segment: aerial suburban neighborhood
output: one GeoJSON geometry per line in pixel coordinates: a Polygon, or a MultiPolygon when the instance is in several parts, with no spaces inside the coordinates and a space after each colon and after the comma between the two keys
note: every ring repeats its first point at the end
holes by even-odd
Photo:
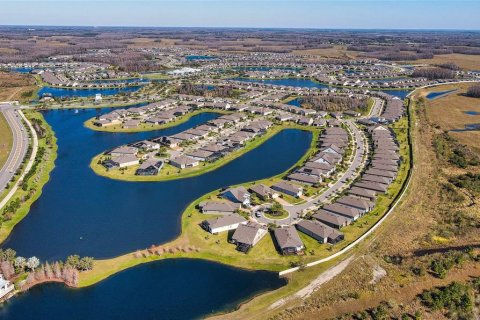
{"type": "Polygon", "coordinates": [[[154,1],[109,1],[57,1],[3,2],[0,49],[0,319],[384,319],[477,319],[480,299],[479,186],[480,144],[480,37],[476,3],[452,5],[448,0],[431,8],[413,1],[313,1],[303,2],[283,1],[154,1]],[[448,6],[456,17],[461,29],[446,18],[448,6]]]}

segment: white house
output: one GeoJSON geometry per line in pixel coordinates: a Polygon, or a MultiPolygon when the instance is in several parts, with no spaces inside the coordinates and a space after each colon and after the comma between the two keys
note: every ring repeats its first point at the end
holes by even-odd
{"type": "Polygon", "coordinates": [[[3,277],[4,276],[0,274],[0,299],[2,298],[9,293],[14,290],[14,285],[9,281],[4,279],[3,277]]]}

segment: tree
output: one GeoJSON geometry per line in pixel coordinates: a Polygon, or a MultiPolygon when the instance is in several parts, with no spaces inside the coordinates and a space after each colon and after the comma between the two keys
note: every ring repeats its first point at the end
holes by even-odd
{"type": "Polygon", "coordinates": [[[24,257],[18,256],[20,257],[16,257],[14,261],[14,266],[17,268],[24,268],[26,263],[26,259],[24,257]]]}
{"type": "Polygon", "coordinates": [[[26,264],[27,268],[28,268],[33,271],[34,270],[40,265],[40,261],[37,257],[33,256],[28,259],[26,264]]]}
{"type": "Polygon", "coordinates": [[[15,259],[16,255],[16,251],[12,249],[9,248],[5,250],[1,250],[0,248],[0,260],[8,261],[12,261],[15,259]]]}

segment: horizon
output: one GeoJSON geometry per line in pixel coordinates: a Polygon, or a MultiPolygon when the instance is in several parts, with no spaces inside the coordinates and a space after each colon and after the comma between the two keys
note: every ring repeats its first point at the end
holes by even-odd
{"type": "Polygon", "coordinates": [[[468,32],[480,32],[480,28],[476,29],[460,29],[450,28],[452,29],[428,28],[421,29],[415,28],[338,28],[326,28],[304,27],[262,27],[222,26],[156,26],[134,25],[62,25],[46,24],[42,25],[14,24],[8,25],[4,24],[0,24],[0,28],[17,28],[21,27],[30,28],[91,28],[106,29],[110,28],[143,29],[197,29],[244,30],[261,30],[284,31],[292,30],[315,31],[350,31],[354,32],[383,31],[410,31],[414,32],[416,31],[420,32],[424,31],[443,32],[453,32],[457,31],[468,32]]]}
{"type": "Polygon", "coordinates": [[[457,1],[448,0],[440,1],[425,0],[421,1],[403,0],[399,1],[383,0],[320,0],[300,1],[282,0],[278,1],[270,0],[253,1],[249,0],[229,0],[225,1],[207,0],[183,0],[179,1],[161,0],[138,1],[126,0],[99,0],[95,1],[59,0],[36,0],[22,1],[0,0],[2,7],[2,25],[6,26],[85,27],[144,27],[173,28],[177,27],[198,28],[298,29],[331,30],[438,30],[475,31],[480,30],[480,22],[476,15],[480,10],[480,2],[467,0],[457,1]]]}

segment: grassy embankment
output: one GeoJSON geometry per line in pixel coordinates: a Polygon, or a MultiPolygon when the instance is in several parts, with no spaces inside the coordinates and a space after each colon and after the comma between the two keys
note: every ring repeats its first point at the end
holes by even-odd
{"type": "MultiPolygon", "coordinates": [[[[111,259],[95,261],[93,270],[85,272],[80,275],[80,286],[86,286],[91,285],[127,268],[146,262],[164,259],[181,257],[205,259],[249,269],[261,269],[275,271],[279,271],[294,265],[300,265],[326,257],[340,250],[363,234],[381,218],[387,211],[404,184],[408,174],[410,165],[409,158],[409,150],[407,142],[407,121],[405,118],[393,125],[401,145],[400,152],[405,161],[401,165],[397,179],[389,189],[388,193],[379,197],[375,209],[351,225],[341,230],[345,233],[345,240],[335,245],[322,245],[300,232],[300,236],[306,247],[307,254],[303,256],[281,256],[276,250],[271,236],[266,236],[246,255],[236,251],[234,245],[229,244],[227,240],[229,235],[225,233],[213,235],[207,233],[199,227],[199,222],[215,216],[201,214],[196,208],[199,202],[218,197],[219,190],[214,191],[196,200],[187,207],[182,216],[182,233],[178,238],[171,242],[157,247],[153,246],[148,250],[143,250],[111,259]]],[[[255,183],[268,183],[286,174],[286,172],[277,176],[258,181],[255,183]]],[[[306,273],[300,272],[297,279],[304,285],[307,281],[306,273]]],[[[323,265],[308,271],[314,273],[319,270],[324,270],[330,263],[323,265]]],[[[302,164],[310,154],[308,153],[294,165],[302,164]]],[[[282,289],[278,292],[289,292],[290,289],[282,289]]],[[[253,182],[242,184],[247,186],[253,182]]],[[[312,151],[314,146],[312,141],[312,151]]],[[[293,279],[297,278],[294,274],[293,279]]],[[[275,294],[276,298],[280,296],[275,294]]]]}
{"type": "Polygon", "coordinates": [[[244,147],[229,154],[211,163],[205,163],[193,168],[178,169],[169,164],[165,164],[165,165],[157,176],[136,176],[135,172],[139,165],[128,167],[125,171],[117,170],[108,170],[104,167],[99,162],[106,157],[102,154],[95,156],[92,160],[90,166],[96,174],[113,179],[129,181],[164,181],[191,177],[196,176],[215,170],[259,146],[276,134],[285,129],[292,128],[305,129],[305,127],[296,125],[282,124],[270,128],[267,133],[259,137],[257,137],[247,142],[244,147]]]}
{"type": "Polygon", "coordinates": [[[13,136],[10,128],[3,114],[1,112],[0,115],[0,167],[1,169],[7,160],[12,147],[13,140],[13,136]]]}
{"type": "Polygon", "coordinates": [[[92,130],[97,131],[116,133],[129,133],[149,131],[159,130],[168,128],[173,127],[188,121],[192,117],[202,113],[230,114],[234,112],[223,110],[204,109],[200,109],[188,113],[182,116],[175,118],[175,120],[168,123],[159,125],[142,123],[138,127],[134,128],[123,128],[121,124],[103,127],[101,127],[94,125],[95,118],[91,118],[84,122],[84,126],[92,130]]]}
{"type": "Polygon", "coordinates": [[[38,136],[38,143],[39,151],[42,147],[45,151],[41,159],[38,158],[34,161],[39,162],[37,166],[33,166],[30,172],[29,177],[24,183],[27,187],[20,186],[13,196],[10,201],[5,207],[6,209],[13,202],[20,201],[19,207],[12,212],[1,211],[2,222],[0,229],[0,243],[6,239],[13,229],[15,225],[21,221],[26,216],[29,211],[30,207],[41,195],[43,186],[47,183],[50,177],[50,173],[53,169],[55,160],[57,156],[57,150],[56,139],[53,131],[43,118],[40,113],[32,111],[24,111],[26,117],[30,120],[36,119],[41,122],[42,127],[45,131],[43,137],[38,136]]]}

